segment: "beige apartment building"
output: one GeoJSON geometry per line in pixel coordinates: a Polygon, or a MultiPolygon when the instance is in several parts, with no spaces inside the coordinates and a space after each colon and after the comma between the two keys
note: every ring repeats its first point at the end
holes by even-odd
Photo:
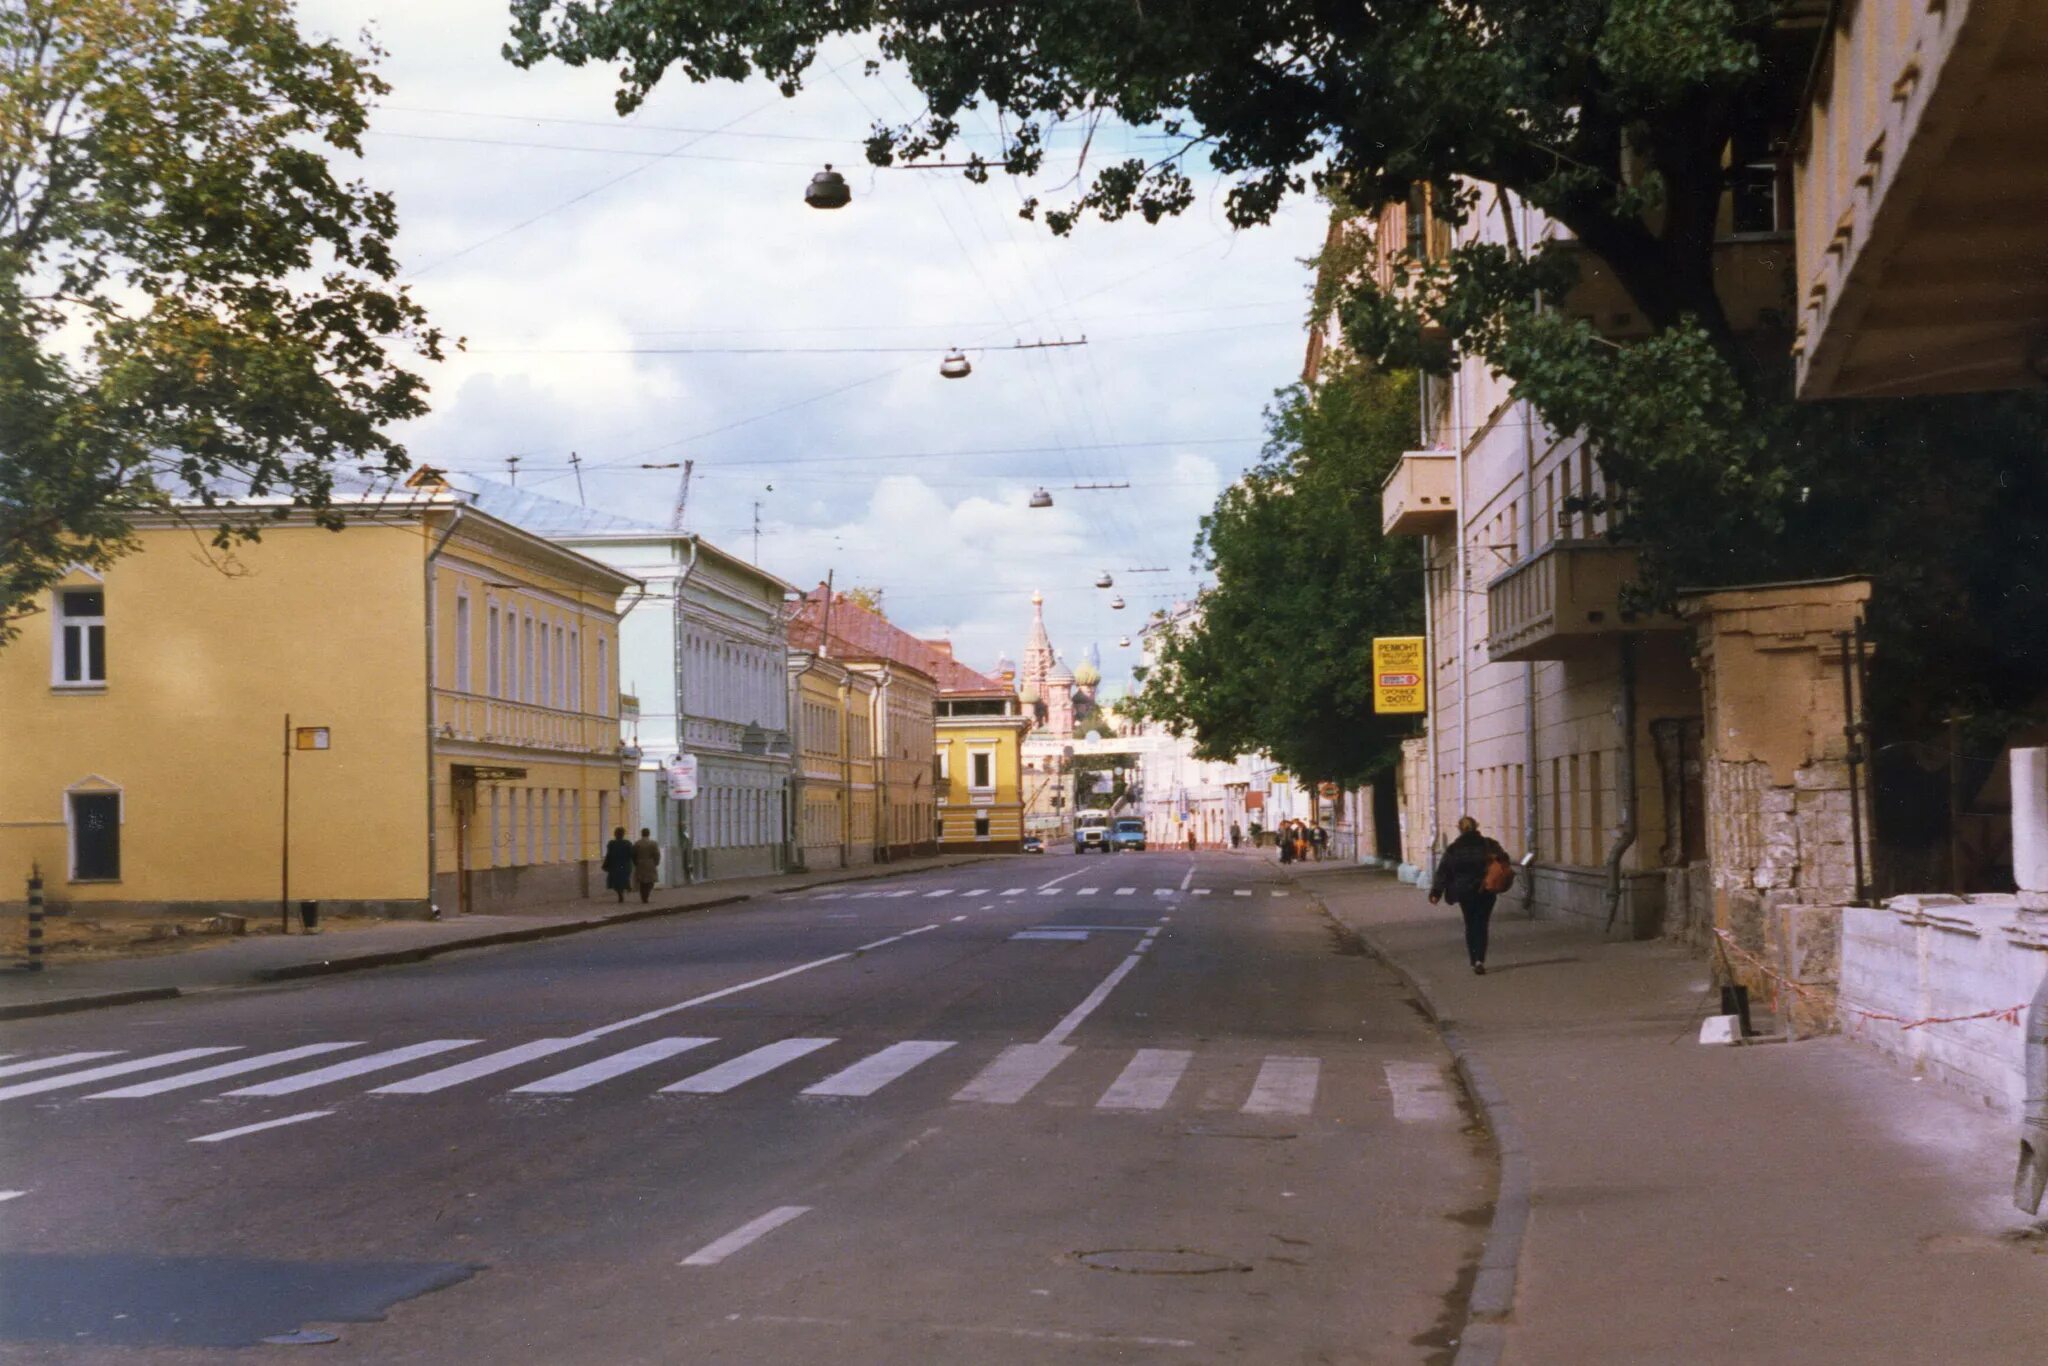
{"type": "Polygon", "coordinates": [[[797,814],[792,833],[796,866],[807,871],[862,866],[875,862],[875,763],[873,743],[873,679],[818,651],[792,648],[786,661],[790,692],[789,716],[794,735],[793,805],[797,814]]]}

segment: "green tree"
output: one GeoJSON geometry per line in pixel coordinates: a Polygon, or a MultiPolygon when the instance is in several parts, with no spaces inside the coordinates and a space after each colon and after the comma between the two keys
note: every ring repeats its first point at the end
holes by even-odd
{"type": "MultiPolygon", "coordinates": [[[[1823,24],[1812,0],[1200,0],[972,4],[949,0],[679,0],[659,5],[512,0],[511,60],[616,63],[621,111],[635,107],[672,67],[696,82],[763,74],[794,94],[828,39],[862,34],[905,69],[926,100],[915,121],[872,129],[867,153],[876,164],[941,157],[968,121],[991,111],[1006,136],[994,157],[967,156],[969,178],[1042,167],[1054,127],[1115,118],[1171,138],[1155,160],[1085,160],[1069,199],[1027,209],[1064,234],[1085,216],[1161,218],[1195,201],[1186,159],[1204,154],[1227,181],[1224,213],[1239,227],[1267,221],[1286,198],[1315,188],[1362,207],[1423,196],[1452,223],[1521,202],[1570,230],[1568,239],[1466,245],[1398,268],[1390,290],[1364,272],[1333,270],[1318,308],[1339,317],[1352,347],[1390,367],[1439,372],[1472,355],[1504,372],[1556,431],[1583,433],[1607,474],[1615,533],[1642,546],[1643,596],[1666,599],[1676,587],[1847,572],[1874,574],[1881,687],[1899,718],[1959,702],[1975,710],[2040,705],[2036,680],[2048,662],[2048,600],[2016,568],[2039,562],[2048,534],[2042,457],[2048,409],[2037,396],[1793,405],[1787,333],[1739,335],[1714,289],[1714,245],[1732,184],[1791,124],[1823,24]],[[1541,303],[1570,289],[1586,250],[1598,255],[1652,332],[1625,348],[1541,303]]],[[[1362,228],[1333,244],[1356,257],[1362,228]]]]}
{"type": "Polygon", "coordinates": [[[1266,415],[1269,437],[1261,462],[1224,492],[1202,524],[1195,549],[1217,578],[1190,626],[1167,629],[1138,699],[1147,714],[1178,734],[1193,734],[1202,756],[1219,759],[1261,751],[1304,778],[1358,784],[1385,770],[1397,756],[1399,740],[1414,731],[1412,718],[1377,716],[1372,709],[1372,637],[1421,632],[1421,560],[1414,542],[1382,536],[1379,487],[1412,434],[1416,397],[1413,377],[1382,372],[1356,357],[1338,357],[1315,388],[1297,385],[1281,391],[1266,415]]]}
{"type": "MultiPolygon", "coordinates": [[[[289,0],[15,0],[0,7],[0,520],[0,644],[70,564],[104,565],[132,546],[129,517],[181,494],[208,503],[223,481],[315,509],[328,526],[341,523],[329,504],[335,460],[404,470],[405,452],[382,431],[386,424],[425,412],[424,381],[395,360],[394,350],[438,359],[442,338],[394,278],[395,209],[389,196],[336,178],[329,155],[357,154],[370,100],[386,91],[367,55],[300,35],[289,0]]],[[[201,514],[220,544],[261,531],[257,522],[222,511],[201,514]]]]}

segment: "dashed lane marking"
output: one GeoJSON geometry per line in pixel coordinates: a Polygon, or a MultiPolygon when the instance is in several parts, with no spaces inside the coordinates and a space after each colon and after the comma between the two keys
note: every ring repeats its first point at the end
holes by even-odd
{"type": "Polygon", "coordinates": [[[315,1110],[195,1137],[187,1141],[194,1143],[215,1143],[251,1134],[301,1123],[332,1114],[332,1110],[315,1110]]]}
{"type": "Polygon", "coordinates": [[[783,1206],[772,1210],[708,1244],[680,1262],[680,1266],[710,1266],[718,1264],[768,1234],[808,1212],[809,1206],[783,1206]]]}
{"type": "Polygon", "coordinates": [[[954,889],[948,888],[943,888],[924,893],[927,899],[944,897],[952,895],[954,889]]]}

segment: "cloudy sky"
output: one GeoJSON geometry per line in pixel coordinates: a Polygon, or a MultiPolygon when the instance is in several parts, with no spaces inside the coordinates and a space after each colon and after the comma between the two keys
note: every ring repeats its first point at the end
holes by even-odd
{"type": "MultiPolygon", "coordinates": [[[[498,56],[507,25],[502,0],[306,0],[304,26],[336,37],[372,33],[393,89],[374,121],[363,176],[399,198],[405,278],[444,329],[467,340],[467,351],[432,369],[434,413],[400,432],[416,460],[502,477],[516,455],[521,487],[665,525],[679,486],[675,462],[695,461],[687,525],[739,554],[751,556],[758,503],[760,564],[788,580],[877,586],[893,621],[921,634],[948,635],[972,664],[1020,651],[1036,586],[1056,645],[1073,661],[1099,642],[1108,680],[1123,679],[1137,651],[1115,647],[1148,611],[1192,591],[1191,537],[1219,488],[1256,455],[1264,403],[1299,372],[1308,257],[1322,237],[1320,207],[1298,202],[1271,228],[1233,233],[1213,191],[1179,221],[1084,225],[1065,240],[1015,216],[1026,193],[1057,203],[1075,171],[1078,135],[1060,139],[1038,184],[967,184],[956,172],[874,171],[858,145],[875,119],[900,120],[917,99],[901,72],[862,73],[870,42],[830,48],[801,96],[785,100],[768,84],[693,86],[673,75],[630,121],[615,116],[610,73],[553,66],[522,73],[498,56]],[[802,186],[826,160],[847,171],[855,200],[836,214],[806,209],[802,186]],[[938,361],[964,347],[975,369],[967,380],[942,380],[938,361]],[[1017,351],[1014,344],[1085,338],[1087,346],[1017,351]],[[1106,568],[1127,610],[1090,585],[1106,568]],[[1037,485],[1054,493],[1051,511],[1026,506],[1037,485]],[[1128,490],[1076,490],[1074,484],[1129,483],[1128,490]]],[[[1124,128],[1097,136],[1090,158],[1157,150],[1148,135],[1124,128]]],[[[970,144],[993,151],[993,128],[968,118],[970,144]]]]}

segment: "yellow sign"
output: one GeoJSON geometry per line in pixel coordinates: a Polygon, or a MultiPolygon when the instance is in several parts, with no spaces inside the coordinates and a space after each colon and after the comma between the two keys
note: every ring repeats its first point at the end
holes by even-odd
{"type": "Polygon", "coordinates": [[[1374,709],[1378,715],[1426,713],[1426,642],[1424,636],[1376,638],[1373,643],[1374,709]]]}

